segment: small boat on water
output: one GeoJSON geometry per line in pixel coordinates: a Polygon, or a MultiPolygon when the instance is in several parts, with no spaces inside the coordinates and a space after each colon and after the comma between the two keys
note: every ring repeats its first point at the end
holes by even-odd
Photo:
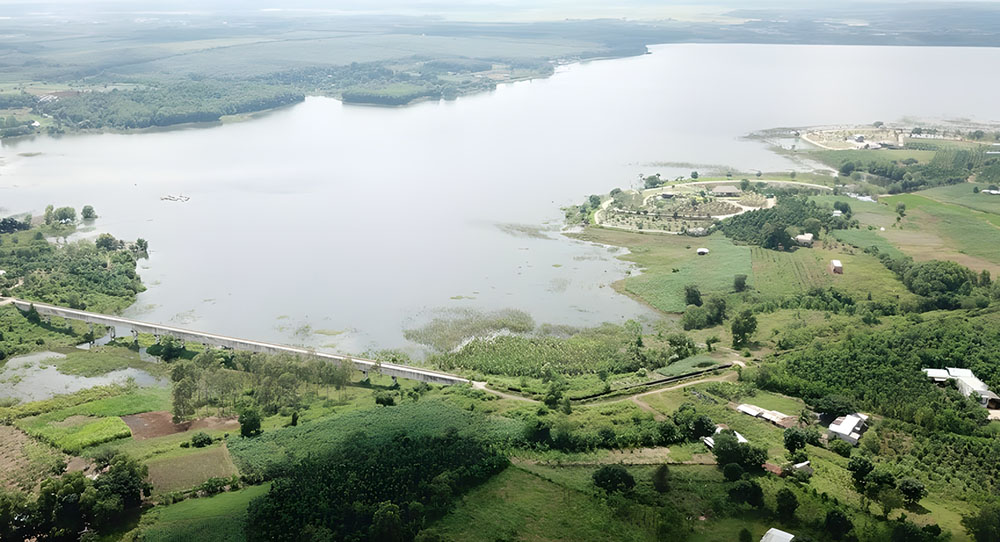
{"type": "Polygon", "coordinates": [[[185,202],[189,201],[190,197],[182,195],[171,195],[167,195],[161,196],[160,200],[170,201],[185,202]]]}

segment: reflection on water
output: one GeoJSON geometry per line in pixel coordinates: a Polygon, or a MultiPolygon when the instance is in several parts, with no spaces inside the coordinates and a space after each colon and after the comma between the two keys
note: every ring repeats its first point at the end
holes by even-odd
{"type": "Polygon", "coordinates": [[[41,213],[47,204],[94,206],[100,215],[94,226],[124,239],[147,238],[153,251],[141,274],[148,287],[131,313],[141,319],[225,334],[358,353],[368,348],[418,347],[404,338],[401,330],[420,326],[442,309],[524,310],[537,322],[583,326],[653,315],[649,310],[606,287],[632,269],[605,248],[574,241],[549,231],[563,216],[559,208],[636,182],[639,174],[687,175],[691,164],[721,164],[745,171],[785,171],[797,165],[743,135],[768,127],[889,121],[907,116],[1000,119],[999,70],[966,70],[967,65],[1000,65],[1000,49],[945,48],[707,45],[654,46],[652,55],[566,67],[548,79],[503,86],[493,93],[403,108],[354,107],[319,97],[249,122],[158,133],[43,137],[3,144],[0,155],[0,193],[7,209],[41,213]],[[914,86],[912,73],[935,73],[914,86]],[[169,194],[185,194],[189,201],[162,200],[169,194]],[[859,93],[858,81],[877,91],[859,93]],[[30,159],[18,153],[43,153],[30,159]]]}
{"type": "Polygon", "coordinates": [[[59,394],[71,393],[95,386],[123,382],[132,378],[138,385],[145,387],[167,385],[166,381],[141,370],[130,368],[113,371],[98,377],[86,377],[61,374],[55,366],[45,363],[46,360],[65,358],[64,354],[53,352],[38,352],[10,358],[0,371],[0,398],[16,398],[24,402],[47,399],[59,394]]]}

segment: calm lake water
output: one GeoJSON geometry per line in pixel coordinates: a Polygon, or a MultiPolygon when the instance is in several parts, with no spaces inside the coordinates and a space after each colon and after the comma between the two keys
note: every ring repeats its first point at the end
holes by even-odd
{"type": "Polygon", "coordinates": [[[506,85],[492,93],[396,109],[350,106],[323,97],[243,123],[144,134],[47,137],[4,144],[0,152],[0,206],[7,212],[42,211],[45,205],[94,205],[101,217],[95,226],[124,239],[147,238],[153,251],[140,271],[149,288],[129,312],[134,317],[239,336],[318,346],[355,353],[374,347],[413,347],[401,333],[449,309],[522,309],[541,322],[582,325],[652,316],[651,312],[608,287],[629,269],[608,249],[560,237],[561,206],[578,203],[588,195],[634,184],[638,173],[676,175],[693,169],[653,166],[659,162],[723,164],[743,169],[780,170],[795,167],[757,142],[741,139],[748,132],[768,127],[900,120],[905,117],[1000,119],[999,84],[1000,49],[710,45],[653,46],[651,55],[568,66],[549,79],[506,85]],[[187,203],[160,200],[166,193],[190,196],[187,203]]]}

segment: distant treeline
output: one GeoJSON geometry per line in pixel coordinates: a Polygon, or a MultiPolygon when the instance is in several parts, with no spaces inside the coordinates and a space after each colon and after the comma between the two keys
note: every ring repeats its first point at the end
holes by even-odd
{"type": "Polygon", "coordinates": [[[850,176],[857,172],[863,172],[869,174],[869,181],[885,188],[891,194],[914,191],[935,186],[962,183],[975,174],[978,182],[995,182],[1000,180],[1000,160],[994,157],[989,157],[983,149],[970,150],[945,148],[938,150],[929,162],[920,165],[914,158],[889,163],[873,161],[867,163],[860,161],[847,161],[839,165],[839,175],[850,176]]]}
{"type": "Polygon", "coordinates": [[[279,86],[230,84],[220,81],[190,81],[155,87],[122,90],[116,89],[106,92],[87,92],[45,101],[38,101],[34,107],[41,113],[49,115],[61,124],[81,129],[133,129],[168,126],[182,123],[218,121],[222,116],[260,111],[298,102],[305,98],[302,92],[279,86]]]}

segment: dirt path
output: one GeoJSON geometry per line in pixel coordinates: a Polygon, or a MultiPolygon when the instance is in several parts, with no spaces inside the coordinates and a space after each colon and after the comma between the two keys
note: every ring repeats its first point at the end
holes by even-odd
{"type": "Polygon", "coordinates": [[[728,372],[723,374],[705,378],[689,381],[669,387],[652,390],[631,396],[629,399],[641,409],[652,414],[656,421],[661,421],[667,419],[667,416],[640,399],[645,396],[684,388],[690,386],[707,382],[713,382],[734,381],[739,375],[735,372],[728,372]]]}
{"type": "Polygon", "coordinates": [[[492,389],[487,387],[486,382],[482,382],[472,381],[473,388],[492,394],[501,398],[534,403],[540,403],[540,401],[533,399],[492,389]]]}

